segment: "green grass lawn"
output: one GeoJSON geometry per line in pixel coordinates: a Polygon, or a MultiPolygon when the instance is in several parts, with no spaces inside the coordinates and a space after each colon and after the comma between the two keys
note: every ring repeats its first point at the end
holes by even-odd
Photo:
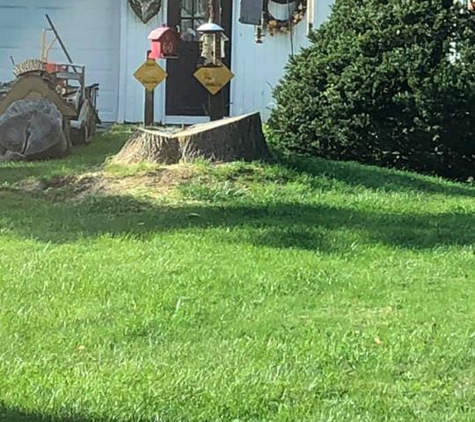
{"type": "Polygon", "coordinates": [[[179,179],[167,187],[140,182],[165,170],[146,166],[128,169],[107,165],[103,173],[122,187],[102,194],[79,194],[68,186],[54,187],[55,178],[99,171],[107,156],[119,150],[127,134],[120,128],[99,137],[92,146],[76,151],[71,159],[42,163],[0,165],[0,421],[11,422],[235,422],[294,421],[298,422],[475,421],[475,188],[438,179],[358,165],[306,159],[279,165],[239,163],[214,167],[204,162],[187,168],[193,175],[179,179]],[[41,190],[24,188],[41,180],[41,190]]]}

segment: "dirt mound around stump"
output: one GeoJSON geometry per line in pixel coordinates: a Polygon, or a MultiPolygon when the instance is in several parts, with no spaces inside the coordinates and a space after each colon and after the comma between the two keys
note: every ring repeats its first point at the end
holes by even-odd
{"type": "Polygon", "coordinates": [[[142,172],[128,176],[115,176],[102,170],[95,172],[75,175],[55,176],[48,180],[40,179],[26,179],[18,182],[10,188],[16,191],[20,191],[36,197],[46,197],[50,199],[59,201],[70,200],[81,200],[95,196],[112,196],[145,192],[152,195],[166,195],[179,186],[190,181],[196,174],[196,169],[192,166],[179,164],[142,172]]]}
{"type": "Polygon", "coordinates": [[[185,130],[170,134],[162,131],[149,129],[137,129],[119,153],[113,158],[112,163],[129,165],[143,162],[165,164],[176,164],[180,162],[189,162],[199,158],[210,160],[216,162],[229,162],[241,160],[248,161],[259,160],[268,158],[269,152],[262,129],[262,123],[259,112],[237,117],[225,119],[214,122],[193,126],[185,130]]]}

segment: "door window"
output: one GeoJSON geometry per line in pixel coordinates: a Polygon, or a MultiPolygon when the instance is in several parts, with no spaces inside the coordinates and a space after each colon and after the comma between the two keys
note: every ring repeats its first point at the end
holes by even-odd
{"type": "Polygon", "coordinates": [[[197,29],[203,24],[207,22],[208,12],[208,0],[181,0],[180,23],[180,27],[181,37],[183,41],[191,42],[194,41],[199,41],[199,36],[197,29]]]}

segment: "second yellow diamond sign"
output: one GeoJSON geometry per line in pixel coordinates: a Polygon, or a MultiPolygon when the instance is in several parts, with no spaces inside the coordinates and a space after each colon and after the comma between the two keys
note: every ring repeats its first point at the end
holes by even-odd
{"type": "Polygon", "coordinates": [[[153,91],[159,84],[165,80],[168,75],[153,59],[148,59],[134,74],[135,78],[149,91],[153,91]]]}
{"type": "Polygon", "coordinates": [[[220,91],[228,84],[235,75],[225,66],[219,67],[203,67],[197,70],[194,74],[195,78],[213,95],[217,94],[220,91]]]}

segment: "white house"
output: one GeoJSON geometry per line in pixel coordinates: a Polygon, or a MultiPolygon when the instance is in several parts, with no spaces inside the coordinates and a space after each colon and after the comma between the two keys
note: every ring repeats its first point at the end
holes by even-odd
{"type": "MultiPolygon", "coordinates": [[[[134,72],[144,61],[150,45],[147,37],[152,30],[164,24],[178,26],[182,34],[192,32],[186,30],[200,23],[207,0],[163,0],[159,13],[146,24],[137,17],[126,0],[0,0],[0,81],[12,80],[12,60],[17,63],[29,58],[41,58],[42,30],[47,26],[45,14],[50,15],[75,63],[87,65],[89,83],[100,83],[99,109],[102,120],[110,122],[143,122],[144,89],[133,76],[134,72]]],[[[240,23],[241,0],[221,0],[223,14],[222,21],[230,40],[230,67],[235,75],[226,95],[230,115],[236,115],[260,109],[265,119],[272,105],[272,91],[282,75],[290,54],[306,44],[309,22],[315,27],[327,18],[333,0],[306,0],[312,2],[303,20],[294,27],[292,32],[264,36],[262,45],[255,43],[255,26],[240,23]]],[[[197,84],[192,75],[197,61],[185,59],[197,53],[198,42],[182,42],[182,56],[179,60],[159,61],[160,65],[168,70],[169,78],[155,90],[155,121],[165,123],[194,123],[206,120],[206,113],[198,103],[192,104],[197,84]]],[[[54,47],[50,54],[50,60],[63,63],[67,61],[59,47],[54,47]]],[[[284,0],[263,0],[272,3],[282,4],[284,0]]],[[[295,0],[289,0],[290,8],[295,0]]]]}

